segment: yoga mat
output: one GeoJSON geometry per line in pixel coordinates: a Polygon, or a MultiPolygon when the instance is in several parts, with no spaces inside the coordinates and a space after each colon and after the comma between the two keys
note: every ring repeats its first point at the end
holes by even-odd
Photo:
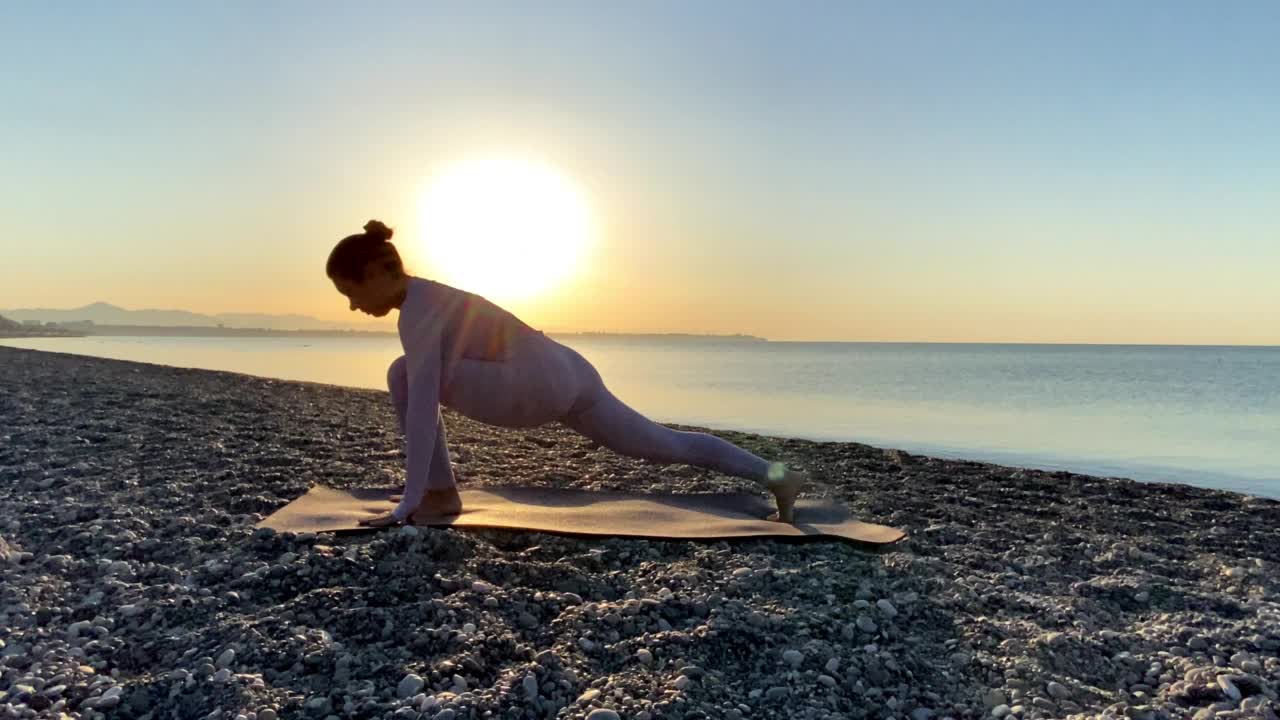
{"type": "MultiPolygon", "coordinates": [[[[784,539],[829,539],[874,546],[889,545],[906,536],[900,529],[857,521],[845,507],[827,500],[797,500],[794,525],[765,520],[775,507],[764,495],[712,493],[704,494],[627,493],[557,488],[519,487],[487,487],[461,490],[463,513],[417,523],[434,527],[479,528],[542,532],[567,535],[629,537],[671,540],[714,540],[754,537],[772,537],[784,539]]],[[[315,485],[308,492],[261,521],[258,526],[282,532],[314,532],[365,530],[357,521],[391,510],[393,489],[363,488],[344,491],[315,485]]]]}

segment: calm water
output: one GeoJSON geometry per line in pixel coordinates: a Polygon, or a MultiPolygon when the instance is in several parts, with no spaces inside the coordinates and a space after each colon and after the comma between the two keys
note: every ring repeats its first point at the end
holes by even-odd
{"type": "MultiPolygon", "coordinates": [[[[1202,347],[770,343],[559,338],[594,362],[617,395],[657,420],[823,440],[851,440],[929,454],[1148,480],[1177,481],[1280,498],[1280,348],[1202,347]]],[[[350,339],[90,337],[0,340],[5,345],[354,386],[384,388],[386,365],[400,353],[395,337],[350,339]]]]}

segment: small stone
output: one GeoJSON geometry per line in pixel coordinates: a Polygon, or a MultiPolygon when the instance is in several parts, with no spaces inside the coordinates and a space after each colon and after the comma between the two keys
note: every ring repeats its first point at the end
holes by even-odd
{"type": "Polygon", "coordinates": [[[598,708],[591,711],[587,716],[587,720],[620,720],[619,714],[613,710],[608,708],[598,708]]]}
{"type": "Polygon", "coordinates": [[[934,710],[927,708],[921,707],[914,710],[910,713],[911,720],[931,720],[934,714],[934,710]]]}
{"type": "Polygon", "coordinates": [[[278,716],[276,711],[269,707],[258,709],[257,714],[257,720],[278,720],[278,716]]]}
{"type": "Polygon", "coordinates": [[[465,634],[470,635],[475,633],[478,627],[473,623],[466,623],[463,625],[462,632],[465,634]]]}
{"type": "Polygon", "coordinates": [[[472,590],[478,593],[487,594],[491,593],[493,591],[493,587],[489,583],[482,581],[476,581],[472,583],[472,590]]]}
{"type": "Polygon", "coordinates": [[[581,648],[586,652],[591,652],[595,647],[595,643],[588,638],[580,638],[578,643],[581,648]]]}
{"type": "Polygon", "coordinates": [[[992,689],[985,695],[985,703],[988,708],[993,708],[1003,704],[1007,704],[1008,699],[1005,693],[999,689],[992,689]]]}
{"type": "Polygon", "coordinates": [[[804,657],[803,653],[793,649],[783,652],[783,660],[789,665],[794,668],[798,668],[803,663],[804,657]]]}
{"type": "Polygon", "coordinates": [[[1070,691],[1063,685],[1055,681],[1050,681],[1047,685],[1046,689],[1050,696],[1057,699],[1064,699],[1070,696],[1070,691]]]}
{"type": "Polygon", "coordinates": [[[834,678],[826,674],[822,674],[817,677],[818,682],[828,688],[834,688],[837,684],[834,678]]]}
{"type": "Polygon", "coordinates": [[[1208,647],[1208,642],[1206,638],[1202,636],[1194,636],[1188,641],[1187,646],[1193,650],[1206,650],[1208,647]]]}
{"type": "Polygon", "coordinates": [[[1217,677],[1217,683],[1227,697],[1234,702],[1239,702],[1242,698],[1242,693],[1230,676],[1223,675],[1217,677]]]}
{"type": "Polygon", "coordinates": [[[894,605],[887,599],[879,599],[876,604],[877,608],[888,618],[892,619],[898,615],[898,612],[894,605]]]}
{"type": "Polygon", "coordinates": [[[397,689],[397,696],[401,699],[406,699],[417,695],[425,685],[425,681],[418,675],[411,673],[405,676],[400,682],[397,689]]]}
{"type": "Polygon", "coordinates": [[[692,682],[690,678],[682,675],[676,678],[673,685],[677,690],[685,690],[692,682]]]}
{"type": "Polygon", "coordinates": [[[1005,704],[999,704],[991,710],[991,716],[994,718],[1003,718],[1011,713],[1011,709],[1009,705],[1005,704]]]}
{"type": "Polygon", "coordinates": [[[789,693],[789,689],[784,686],[775,686],[769,688],[765,693],[766,698],[770,700],[777,700],[786,697],[789,693]]]}
{"type": "Polygon", "coordinates": [[[601,691],[596,688],[590,688],[584,692],[578,697],[576,702],[579,704],[587,704],[599,697],[601,695],[601,691]]]}
{"type": "Polygon", "coordinates": [[[652,664],[653,660],[653,656],[650,650],[643,648],[636,651],[635,656],[638,661],[646,666],[652,664]]]}
{"type": "Polygon", "coordinates": [[[219,668],[228,668],[234,660],[236,654],[234,649],[229,648],[219,655],[215,664],[219,668]]]}
{"type": "Polygon", "coordinates": [[[824,666],[824,669],[829,673],[833,674],[837,672],[840,666],[840,659],[837,657],[831,657],[824,666]]]}
{"type": "Polygon", "coordinates": [[[214,683],[224,684],[230,681],[232,674],[230,669],[224,667],[220,669],[213,675],[212,680],[214,683]]]}
{"type": "Polygon", "coordinates": [[[749,568],[744,567],[735,569],[732,573],[733,578],[742,578],[751,575],[753,571],[749,568]]]}
{"type": "Polygon", "coordinates": [[[878,627],[874,621],[868,616],[862,615],[857,618],[856,623],[858,629],[865,633],[877,633],[878,627]]]}
{"type": "Polygon", "coordinates": [[[398,532],[402,536],[412,538],[417,536],[421,533],[418,528],[412,525],[402,525],[398,532]]]}
{"type": "Polygon", "coordinates": [[[445,708],[435,715],[433,716],[433,720],[453,720],[456,716],[456,711],[451,708],[445,708]]]}
{"type": "Polygon", "coordinates": [[[522,683],[523,688],[527,698],[533,700],[537,698],[539,694],[539,685],[536,676],[532,674],[524,675],[522,683]]]}

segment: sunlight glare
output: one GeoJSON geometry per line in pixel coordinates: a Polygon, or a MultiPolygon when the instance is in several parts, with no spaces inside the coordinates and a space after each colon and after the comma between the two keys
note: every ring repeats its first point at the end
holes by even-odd
{"type": "Polygon", "coordinates": [[[426,255],[442,275],[440,281],[495,299],[520,299],[533,297],[555,288],[574,272],[592,241],[592,219],[585,198],[571,180],[545,164],[515,158],[486,158],[467,161],[448,168],[428,182],[420,200],[420,223],[426,255]]]}

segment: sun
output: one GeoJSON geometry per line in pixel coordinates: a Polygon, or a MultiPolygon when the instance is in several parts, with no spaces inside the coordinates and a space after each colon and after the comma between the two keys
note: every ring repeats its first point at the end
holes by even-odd
{"type": "Polygon", "coordinates": [[[546,164],[518,158],[478,158],[449,167],[425,183],[419,205],[424,251],[444,282],[494,299],[530,299],[555,288],[574,273],[593,240],[593,222],[585,197],[571,180],[546,164]]]}

